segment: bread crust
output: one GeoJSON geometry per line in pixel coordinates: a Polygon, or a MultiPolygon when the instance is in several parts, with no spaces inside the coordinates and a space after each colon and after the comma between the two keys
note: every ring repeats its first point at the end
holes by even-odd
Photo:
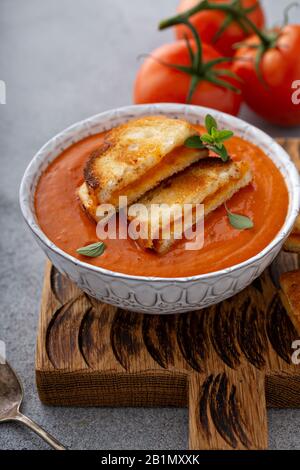
{"type": "Polygon", "coordinates": [[[285,273],[280,276],[280,282],[281,290],[280,295],[283,303],[298,333],[300,334],[300,269],[295,271],[285,273]]]}
{"type": "Polygon", "coordinates": [[[100,185],[100,181],[98,176],[94,171],[94,165],[95,161],[99,158],[112,147],[112,143],[107,141],[108,142],[104,141],[102,145],[97,149],[91,153],[89,161],[87,163],[84,168],[84,178],[86,183],[89,188],[93,189],[97,189],[100,185]]]}
{"type": "Polygon", "coordinates": [[[284,250],[288,252],[295,253],[300,253],[300,216],[298,216],[291,234],[290,235],[287,239],[284,244],[284,250]]]}

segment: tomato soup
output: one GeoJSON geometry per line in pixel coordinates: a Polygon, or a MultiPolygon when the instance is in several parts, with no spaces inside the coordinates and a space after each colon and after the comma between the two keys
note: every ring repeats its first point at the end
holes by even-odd
{"type": "Polygon", "coordinates": [[[114,271],[134,275],[164,277],[182,277],[208,273],[224,269],[244,261],[256,255],[272,241],[285,221],[288,205],[288,191],[282,176],[272,161],[256,146],[238,137],[231,138],[226,145],[233,161],[244,160],[249,163],[253,173],[253,182],[248,186],[241,190],[228,201],[228,208],[233,212],[246,215],[254,221],[254,229],[239,231],[230,225],[224,205],[205,217],[204,247],[198,250],[189,251],[185,249],[186,241],[181,240],[167,254],[161,255],[148,251],[143,251],[133,240],[105,239],[106,249],[103,255],[96,258],[88,258],[75,253],[78,248],[99,241],[96,235],[96,223],[89,218],[81,207],[76,191],[83,181],[83,168],[91,152],[101,145],[105,134],[99,134],[89,137],[73,145],[56,158],[41,176],[37,187],[35,200],[36,212],[40,227],[52,242],[67,253],[87,263],[114,271]]]}

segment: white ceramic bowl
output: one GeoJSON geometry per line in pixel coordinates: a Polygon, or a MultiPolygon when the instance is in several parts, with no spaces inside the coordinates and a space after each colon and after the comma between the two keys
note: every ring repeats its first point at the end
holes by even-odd
{"type": "Polygon", "coordinates": [[[298,172],[287,153],[271,138],[261,131],[241,120],[217,111],[195,106],[171,104],[156,104],[125,107],[102,113],[73,125],[54,137],[41,148],[29,165],[22,180],[20,191],[20,202],[23,215],[37,242],[58,270],[67,276],[88,294],[107,303],[130,310],[153,314],[164,314],[191,311],[212,305],[232,296],[243,289],[262,273],[278,254],[284,241],[290,232],[297,216],[300,202],[299,191],[300,186],[298,172]],[[172,117],[184,118],[194,123],[203,123],[205,115],[209,112],[213,114],[222,127],[233,130],[235,134],[259,146],[278,167],[286,183],[289,193],[289,205],[286,220],[281,230],[269,245],[254,257],[242,263],[217,272],[185,278],[164,278],[135,276],[114,272],[82,262],[66,253],[49,240],[39,226],[34,209],[34,196],[36,185],[42,172],[62,151],[74,143],[90,135],[104,131],[131,119],[146,115],[155,115],[162,114],[172,117]]]}

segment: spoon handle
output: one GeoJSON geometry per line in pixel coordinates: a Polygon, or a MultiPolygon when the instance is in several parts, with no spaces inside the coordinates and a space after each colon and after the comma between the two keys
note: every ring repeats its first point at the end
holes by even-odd
{"type": "Polygon", "coordinates": [[[43,439],[53,448],[56,450],[65,450],[67,449],[63,446],[53,437],[36,423],[26,416],[19,412],[14,416],[14,419],[24,424],[28,427],[43,439]]]}

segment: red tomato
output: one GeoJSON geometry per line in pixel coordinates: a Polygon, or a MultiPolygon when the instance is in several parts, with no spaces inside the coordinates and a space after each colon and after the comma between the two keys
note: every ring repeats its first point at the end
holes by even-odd
{"type": "MultiPolygon", "coordinates": [[[[154,51],[145,61],[142,65],[137,75],[134,88],[134,100],[135,104],[163,102],[186,103],[191,81],[191,75],[171,68],[161,62],[186,66],[190,66],[191,63],[187,47],[186,42],[184,40],[164,45],[154,51]]],[[[191,99],[190,104],[199,105],[213,108],[233,115],[237,115],[239,111],[241,103],[241,96],[233,91],[209,82],[204,79],[199,82],[191,99]]],[[[205,63],[208,61],[221,57],[217,51],[210,45],[203,44],[203,59],[205,63]]],[[[213,71],[219,68],[231,70],[231,66],[222,64],[213,67],[213,71]]],[[[228,83],[236,85],[232,79],[225,76],[221,78],[228,83]]],[[[195,43],[191,41],[192,50],[195,50],[195,43]]]]}
{"type": "MultiPolygon", "coordinates": [[[[227,15],[223,11],[205,10],[197,13],[190,18],[191,23],[195,26],[202,40],[203,41],[214,46],[222,55],[229,56],[235,55],[234,54],[233,44],[243,41],[248,35],[234,20],[215,42],[214,38],[222,26],[227,15]]],[[[252,12],[247,15],[249,18],[257,27],[262,28],[265,23],[264,14],[258,0],[242,0],[242,6],[245,8],[250,8],[258,4],[258,7],[252,12]]],[[[181,13],[195,6],[200,0],[181,0],[178,8],[178,12],[181,13]]],[[[186,33],[191,38],[191,32],[185,25],[178,25],[176,28],[176,35],[178,39],[182,39],[186,33]]],[[[211,3],[231,3],[231,0],[211,0],[211,3]]]]}
{"type": "MultiPolygon", "coordinates": [[[[257,50],[246,46],[238,50],[236,57],[237,61],[234,62],[233,69],[238,76],[243,80],[242,87],[244,98],[248,105],[256,112],[270,122],[284,126],[300,125],[300,107],[299,100],[295,99],[300,95],[296,89],[296,84],[300,79],[300,25],[289,25],[282,28],[276,43],[276,47],[270,48],[264,55],[262,59],[260,68],[263,80],[260,80],[256,72],[254,61],[257,50]]],[[[247,44],[251,45],[260,43],[256,35],[247,39],[247,44]]]]}

